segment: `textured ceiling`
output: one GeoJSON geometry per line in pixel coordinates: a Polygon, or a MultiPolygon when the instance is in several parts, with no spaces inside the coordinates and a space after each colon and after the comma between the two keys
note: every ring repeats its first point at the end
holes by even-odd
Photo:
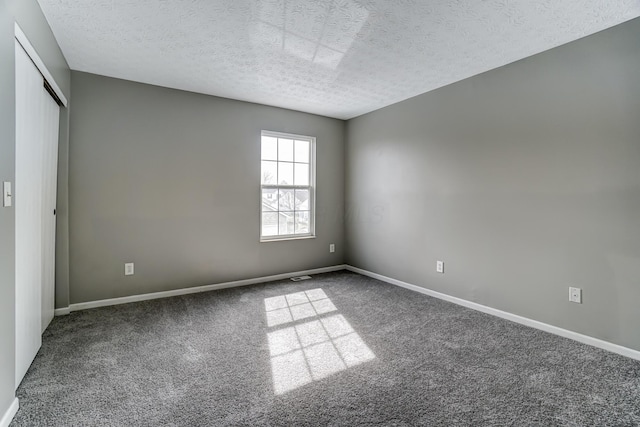
{"type": "Polygon", "coordinates": [[[38,0],[72,69],[146,83],[276,106],[344,119],[351,118],[571,41],[640,16],[639,0],[267,0],[38,0]]]}

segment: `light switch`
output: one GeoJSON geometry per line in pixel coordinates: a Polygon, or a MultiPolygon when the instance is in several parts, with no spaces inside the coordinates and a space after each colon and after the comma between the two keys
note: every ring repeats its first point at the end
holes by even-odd
{"type": "Polygon", "coordinates": [[[13,196],[11,186],[11,182],[3,182],[3,206],[6,207],[11,207],[12,205],[12,198],[13,196]]]}

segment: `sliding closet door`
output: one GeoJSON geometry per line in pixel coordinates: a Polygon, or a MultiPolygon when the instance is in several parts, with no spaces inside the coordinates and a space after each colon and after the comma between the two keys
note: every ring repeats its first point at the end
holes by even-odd
{"type": "Polygon", "coordinates": [[[52,319],[54,310],[55,218],[54,212],[56,199],[57,159],[59,107],[44,87],[44,79],[20,44],[16,41],[15,47],[16,63],[16,173],[15,181],[16,251],[16,388],[20,383],[41,346],[41,334],[52,319]]]}
{"type": "Polygon", "coordinates": [[[16,387],[18,386],[41,345],[41,325],[42,243],[42,229],[43,191],[41,166],[43,159],[42,126],[36,123],[42,113],[42,100],[43,80],[40,74],[20,45],[16,42],[16,166],[15,190],[16,268],[15,276],[16,284],[16,387]]]}
{"type": "Polygon", "coordinates": [[[57,190],[58,143],[59,123],[59,106],[50,95],[45,94],[42,107],[43,113],[42,117],[43,123],[42,131],[43,149],[43,209],[42,248],[43,252],[42,269],[42,314],[41,333],[45,330],[54,317],[55,299],[55,242],[56,220],[55,214],[57,190]]]}

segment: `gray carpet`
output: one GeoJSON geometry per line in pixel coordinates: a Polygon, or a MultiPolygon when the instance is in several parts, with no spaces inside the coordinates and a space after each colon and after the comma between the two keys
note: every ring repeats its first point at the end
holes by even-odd
{"type": "Polygon", "coordinates": [[[639,362],[345,271],[314,276],[313,280],[295,283],[286,281],[89,310],[54,319],[44,336],[43,346],[17,392],[21,407],[11,426],[252,426],[439,425],[614,426],[640,425],[640,362],[639,362]]]}

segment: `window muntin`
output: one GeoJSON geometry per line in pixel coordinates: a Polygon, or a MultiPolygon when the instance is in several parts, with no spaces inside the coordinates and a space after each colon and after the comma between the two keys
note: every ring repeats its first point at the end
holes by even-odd
{"type": "Polygon", "coordinates": [[[264,131],[261,135],[261,241],[274,240],[314,236],[314,165],[314,158],[315,138],[304,136],[264,131]]]}

